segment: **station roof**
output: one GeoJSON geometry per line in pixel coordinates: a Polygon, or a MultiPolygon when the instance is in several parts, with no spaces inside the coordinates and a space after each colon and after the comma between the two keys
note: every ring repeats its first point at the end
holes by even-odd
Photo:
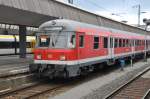
{"type": "Polygon", "coordinates": [[[3,13],[1,14],[0,15],[0,22],[3,23],[13,24],[20,25],[24,25],[38,27],[41,23],[54,19],[60,18],[69,19],[77,21],[83,22],[100,26],[103,26],[117,29],[131,32],[142,33],[142,34],[146,32],[143,29],[132,26],[119,22],[113,20],[96,14],[94,13],[89,12],[85,10],[72,5],[60,2],[59,2],[56,0],[0,0],[0,13],[3,13]]]}

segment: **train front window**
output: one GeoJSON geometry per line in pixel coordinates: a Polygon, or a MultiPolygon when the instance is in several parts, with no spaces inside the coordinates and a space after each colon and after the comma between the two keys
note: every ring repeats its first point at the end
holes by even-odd
{"type": "Polygon", "coordinates": [[[42,47],[57,48],[75,48],[75,37],[74,33],[70,32],[56,32],[52,33],[47,33],[47,34],[46,38],[45,36],[39,36],[38,45],[38,47],[42,47]]]}
{"type": "Polygon", "coordinates": [[[59,33],[61,34],[54,34],[56,33],[52,34],[51,34],[50,38],[51,36],[51,40],[50,47],[53,48],[67,48],[67,36],[64,34],[59,33]]]}
{"type": "Polygon", "coordinates": [[[55,33],[51,34],[51,35],[50,38],[51,36],[51,40],[50,47],[53,48],[74,48],[75,46],[75,35],[70,32],[61,32],[57,34],[55,33]]]}
{"type": "Polygon", "coordinates": [[[39,45],[37,46],[42,47],[49,47],[50,41],[50,37],[49,36],[45,36],[44,34],[44,36],[42,35],[40,36],[39,37],[39,45]]]}

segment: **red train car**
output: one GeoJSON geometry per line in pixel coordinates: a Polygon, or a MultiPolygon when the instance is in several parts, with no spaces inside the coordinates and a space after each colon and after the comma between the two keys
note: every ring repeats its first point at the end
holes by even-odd
{"type": "Polygon", "coordinates": [[[133,33],[125,31],[122,31],[110,28],[104,27],[100,27],[93,25],[88,24],[64,19],[57,19],[59,20],[55,20],[43,23],[39,28],[39,30],[37,33],[37,42],[36,47],[34,51],[34,63],[30,65],[30,71],[33,72],[37,73],[44,76],[53,77],[72,77],[86,73],[95,70],[93,69],[100,65],[96,65],[94,64],[108,63],[106,64],[114,63],[117,59],[122,58],[135,56],[135,55],[144,53],[145,51],[149,51],[150,49],[150,37],[143,34],[133,33]]]}

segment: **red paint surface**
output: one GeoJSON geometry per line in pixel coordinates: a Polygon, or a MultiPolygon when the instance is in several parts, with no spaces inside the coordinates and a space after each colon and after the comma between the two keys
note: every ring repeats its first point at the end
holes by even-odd
{"type": "MultiPolygon", "coordinates": [[[[34,59],[37,59],[37,55],[41,54],[40,55],[42,56],[42,60],[60,60],[61,55],[66,57],[66,60],[73,60],[89,58],[95,57],[99,57],[108,55],[108,50],[107,48],[103,48],[103,37],[107,37],[111,35],[112,36],[116,38],[120,38],[133,39],[137,39],[141,40],[144,39],[144,36],[130,36],[126,34],[114,34],[108,31],[98,30],[90,29],[78,28],[79,33],[78,31],[76,34],[76,48],[74,49],[49,49],[51,48],[44,49],[36,48],[34,51],[34,59]],[[94,35],[99,36],[99,49],[93,49],[93,45],[94,35]],[[79,35],[84,35],[84,47],[82,48],[79,47],[79,35]]],[[[124,53],[131,52],[131,47],[121,47],[119,48],[114,48],[114,54],[119,54],[124,53]]],[[[135,47],[135,51],[140,51],[144,50],[144,45],[142,46],[135,47]]]]}

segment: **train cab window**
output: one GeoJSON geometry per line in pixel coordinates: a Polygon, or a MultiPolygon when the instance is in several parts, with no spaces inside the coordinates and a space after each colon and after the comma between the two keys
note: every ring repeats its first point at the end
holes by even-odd
{"type": "Polygon", "coordinates": [[[44,35],[40,36],[39,37],[39,47],[48,47],[50,43],[50,37],[48,36],[44,36],[46,35],[42,36],[44,35]]]}
{"type": "Polygon", "coordinates": [[[115,39],[115,43],[114,47],[117,48],[118,46],[118,39],[115,39]]]}
{"type": "Polygon", "coordinates": [[[94,40],[93,49],[98,49],[99,47],[99,37],[94,37],[94,40]]]}
{"type": "Polygon", "coordinates": [[[79,47],[84,47],[84,37],[85,36],[81,35],[79,37],[79,47]]]}
{"type": "Polygon", "coordinates": [[[108,38],[106,37],[103,38],[104,45],[103,46],[104,48],[108,48],[108,38]]]}
{"type": "Polygon", "coordinates": [[[69,38],[69,48],[75,48],[75,35],[71,35],[69,38]]]}

